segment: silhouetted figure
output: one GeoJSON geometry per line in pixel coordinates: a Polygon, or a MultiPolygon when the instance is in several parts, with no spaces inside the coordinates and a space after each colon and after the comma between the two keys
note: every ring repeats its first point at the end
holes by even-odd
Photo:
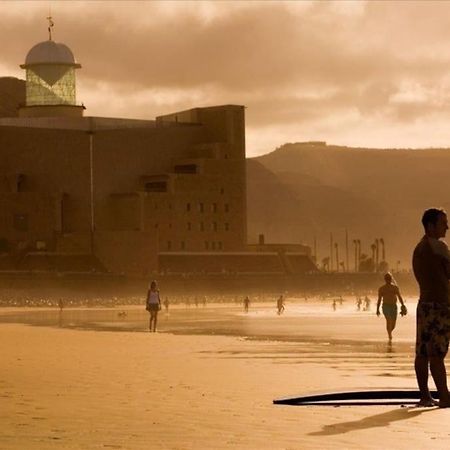
{"type": "Polygon", "coordinates": [[[248,296],[246,296],[243,301],[244,306],[244,310],[247,314],[248,313],[250,302],[250,300],[248,296]]]}
{"type": "Polygon", "coordinates": [[[206,307],[207,299],[207,298],[205,295],[203,298],[202,304],[203,302],[203,307],[206,307]]]}
{"type": "Polygon", "coordinates": [[[376,313],[378,317],[380,314],[380,306],[382,302],[382,311],[386,321],[386,329],[388,334],[388,338],[391,343],[392,339],[392,331],[395,329],[397,317],[397,297],[402,306],[402,311],[404,311],[405,306],[398,287],[395,283],[391,274],[389,272],[384,275],[385,284],[379,288],[376,313]]]}
{"type": "Polygon", "coordinates": [[[62,311],[64,307],[64,303],[63,299],[60,298],[58,301],[58,306],[60,311],[62,311]]]}
{"type": "Polygon", "coordinates": [[[361,309],[362,304],[362,300],[360,296],[358,296],[356,300],[356,302],[357,310],[360,311],[361,309]]]}
{"type": "Polygon", "coordinates": [[[363,310],[365,311],[369,311],[370,310],[371,302],[370,298],[366,295],[364,299],[364,306],[363,310]]]}
{"type": "Polygon", "coordinates": [[[338,300],[340,305],[342,306],[343,304],[343,299],[342,295],[340,295],[338,300]]]}
{"type": "Polygon", "coordinates": [[[149,330],[155,332],[157,324],[157,317],[158,313],[161,308],[161,303],[160,296],[156,281],[152,281],[148,290],[147,295],[146,308],[150,315],[149,324],[149,330]],[[153,329],[151,328],[153,323],[153,329]]]}
{"type": "Polygon", "coordinates": [[[281,294],[277,301],[277,314],[280,315],[284,312],[285,308],[284,303],[284,298],[281,294]]]}
{"type": "Polygon", "coordinates": [[[425,234],[414,250],[413,257],[413,271],[420,288],[420,296],[417,306],[416,322],[417,326],[416,335],[416,347],[415,368],[418,385],[421,393],[419,406],[433,406],[434,402],[428,388],[428,374],[430,370],[439,395],[439,407],[450,407],[450,397],[447,385],[446,369],[444,359],[448,351],[450,336],[449,284],[450,272],[450,254],[446,243],[439,239],[444,238],[448,227],[447,215],[444,210],[432,208],[425,211],[422,218],[425,234]]]}
{"type": "Polygon", "coordinates": [[[167,297],[165,297],[164,304],[166,314],[168,314],[169,310],[169,303],[170,305],[169,298],[167,297]]]}
{"type": "Polygon", "coordinates": [[[332,306],[332,307],[335,312],[337,307],[337,303],[336,299],[333,299],[332,306]]]}

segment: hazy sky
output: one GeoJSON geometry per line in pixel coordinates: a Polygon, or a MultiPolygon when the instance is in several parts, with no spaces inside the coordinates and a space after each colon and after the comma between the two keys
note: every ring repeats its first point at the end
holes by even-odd
{"type": "Polygon", "coordinates": [[[247,154],[251,156],[265,153],[286,142],[325,140],[334,144],[386,147],[407,147],[450,146],[450,2],[369,1],[225,2],[139,2],[123,1],[88,2],[2,1],[0,5],[0,76],[25,76],[19,67],[31,46],[48,38],[46,18],[50,4],[55,24],[54,39],[69,46],[83,67],[78,73],[78,100],[86,105],[88,115],[146,118],[193,107],[232,103],[247,105],[247,154]]]}

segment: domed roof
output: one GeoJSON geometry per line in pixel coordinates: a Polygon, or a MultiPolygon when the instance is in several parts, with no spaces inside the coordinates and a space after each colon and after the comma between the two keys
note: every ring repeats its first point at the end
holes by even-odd
{"type": "Polygon", "coordinates": [[[51,40],[47,40],[39,43],[32,47],[26,56],[25,65],[42,64],[63,64],[76,65],[73,53],[65,44],[55,42],[51,40]]]}

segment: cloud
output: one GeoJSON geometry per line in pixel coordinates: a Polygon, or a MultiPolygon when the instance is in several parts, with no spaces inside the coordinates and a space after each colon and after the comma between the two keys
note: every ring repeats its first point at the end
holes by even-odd
{"type": "MultiPolygon", "coordinates": [[[[450,4],[445,2],[220,2],[57,2],[52,7],[55,40],[70,46],[83,67],[78,74],[78,98],[87,105],[89,114],[149,118],[175,110],[214,104],[233,103],[246,105],[249,142],[258,143],[258,151],[269,151],[275,137],[280,140],[276,145],[292,139],[294,131],[301,129],[301,137],[319,139],[364,142],[369,146],[375,134],[367,131],[372,127],[386,131],[376,133],[375,140],[389,146],[388,140],[407,129],[410,135],[402,140],[409,145],[411,135],[430,145],[441,141],[430,128],[417,127],[417,123],[444,123],[448,118],[450,83],[447,75],[450,58],[448,17],[450,4]],[[267,146],[256,134],[266,137],[267,146]],[[422,130],[423,136],[415,133],[413,128],[422,130]]],[[[42,2],[0,2],[0,39],[8,44],[1,47],[0,66],[5,75],[15,75],[32,45],[47,38],[47,5],[42,2]]]]}

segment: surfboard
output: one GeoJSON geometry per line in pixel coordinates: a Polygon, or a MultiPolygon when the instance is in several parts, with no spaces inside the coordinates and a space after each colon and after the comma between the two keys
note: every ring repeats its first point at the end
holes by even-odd
{"type": "MultiPolygon", "coordinates": [[[[359,390],[312,394],[296,397],[285,398],[273,400],[273,403],[279,405],[293,405],[302,406],[319,405],[328,406],[385,405],[414,405],[418,403],[420,396],[420,392],[416,389],[404,388],[406,389],[359,390]]],[[[437,396],[437,391],[431,391],[431,394],[435,400],[437,396]]]]}

